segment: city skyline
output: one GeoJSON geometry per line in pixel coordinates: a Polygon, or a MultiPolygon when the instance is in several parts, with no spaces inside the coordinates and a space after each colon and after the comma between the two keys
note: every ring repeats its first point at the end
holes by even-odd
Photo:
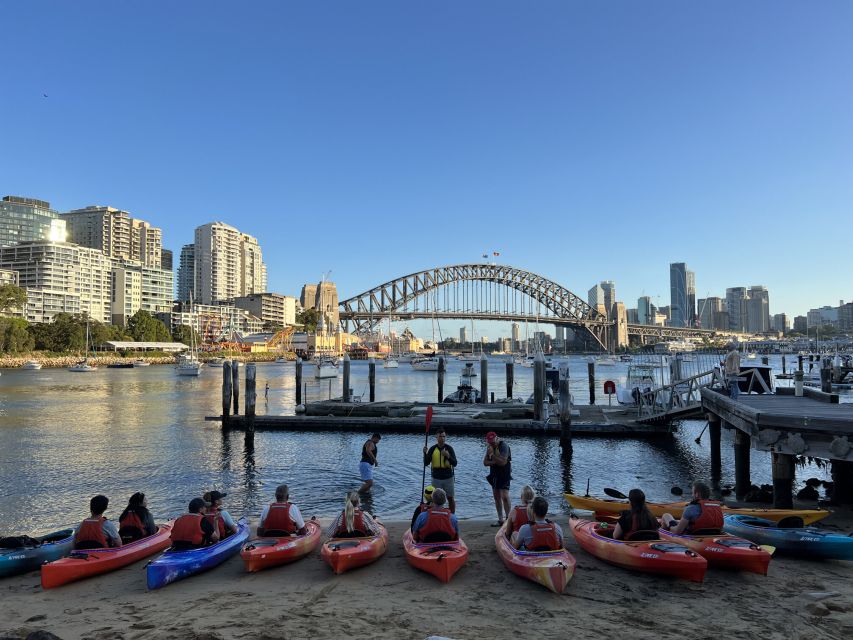
{"type": "Polygon", "coordinates": [[[732,285],[761,283],[772,292],[771,312],[794,316],[853,296],[837,278],[818,279],[803,264],[798,229],[812,219],[831,226],[833,236],[844,237],[851,231],[853,125],[846,114],[852,90],[836,79],[853,61],[847,30],[853,6],[829,1],[817,9],[792,3],[761,3],[722,9],[665,2],[649,8],[620,2],[616,16],[606,7],[548,3],[525,11],[507,2],[445,7],[414,7],[394,5],[303,7],[259,3],[250,16],[222,5],[189,3],[170,8],[170,22],[123,5],[85,12],[58,2],[46,13],[41,4],[4,7],[4,17],[17,28],[6,36],[5,97],[0,109],[8,152],[0,157],[2,192],[43,199],[62,212],[99,204],[125,210],[163,230],[164,244],[177,257],[197,226],[221,219],[268,245],[269,290],[292,294],[330,270],[343,298],[420,268],[477,261],[483,252],[500,251],[499,260],[552,278],[580,296],[595,282],[613,278],[627,307],[646,294],[657,307],[668,304],[667,264],[685,261],[696,274],[696,298],[721,297],[732,285]],[[106,56],[78,45],[88,36],[120,31],[124,44],[106,56]],[[736,255],[766,246],[768,259],[741,261],[736,255]]]}

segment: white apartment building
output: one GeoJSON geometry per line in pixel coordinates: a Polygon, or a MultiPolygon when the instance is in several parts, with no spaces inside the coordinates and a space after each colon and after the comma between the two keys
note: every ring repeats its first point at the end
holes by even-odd
{"type": "Polygon", "coordinates": [[[233,302],[234,306],[247,311],[259,318],[265,323],[269,323],[273,325],[291,326],[296,324],[296,298],[275,293],[261,293],[235,298],[233,302]]]}
{"type": "Polygon", "coordinates": [[[126,211],[106,206],[91,206],[60,214],[66,224],[69,241],[83,246],[97,249],[114,259],[136,261],[150,267],[160,268],[162,264],[162,230],[142,220],[134,218],[126,211]]]}
{"type": "Polygon", "coordinates": [[[128,318],[141,309],[153,315],[170,311],[173,301],[174,273],[170,270],[150,267],[138,262],[124,261],[113,267],[112,323],[125,325],[128,318]]]}
{"type": "Polygon", "coordinates": [[[85,313],[99,322],[110,323],[111,317],[112,260],[98,250],[63,242],[38,241],[24,243],[0,249],[0,267],[18,271],[19,286],[27,289],[28,300],[24,315],[29,322],[51,322],[56,312],[85,313]]]}
{"type": "Polygon", "coordinates": [[[208,305],[266,291],[267,279],[266,266],[263,262],[261,249],[257,239],[221,222],[212,222],[196,228],[195,233],[193,269],[194,269],[194,299],[203,304],[208,305]]]}

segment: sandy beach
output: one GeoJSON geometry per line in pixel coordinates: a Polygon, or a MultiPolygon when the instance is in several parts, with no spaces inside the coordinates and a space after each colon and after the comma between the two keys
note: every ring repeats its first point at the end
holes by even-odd
{"type": "MultiPolygon", "coordinates": [[[[457,639],[531,637],[554,638],[602,636],[629,632],[632,637],[653,638],[661,636],[716,639],[738,637],[777,639],[853,638],[853,563],[773,558],[768,576],[709,569],[704,584],[650,576],[614,568],[579,550],[563,518],[567,546],[577,559],[577,570],[566,594],[559,596],[511,574],[500,562],[494,550],[494,528],[484,521],[461,521],[463,536],[470,548],[470,561],[447,586],[407,565],[400,541],[407,523],[387,522],[392,541],[387,555],[373,565],[335,577],[316,552],[294,564],[255,574],[245,574],[239,555],[211,571],[149,593],[145,588],[144,562],[96,578],[43,592],[37,572],[2,580],[1,638],[22,638],[32,631],[47,630],[65,640],[80,638],[140,640],[150,638],[197,639],[258,638],[268,640],[312,638],[344,638],[423,639],[433,634],[457,639]]],[[[833,515],[826,523],[850,531],[853,514],[849,509],[833,515]]]]}

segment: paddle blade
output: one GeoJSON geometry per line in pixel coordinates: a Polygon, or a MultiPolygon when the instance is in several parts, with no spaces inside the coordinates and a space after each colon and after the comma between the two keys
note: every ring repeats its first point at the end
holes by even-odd
{"type": "Polygon", "coordinates": [[[603,491],[606,495],[617,499],[626,500],[628,499],[626,495],[614,489],[610,488],[604,488],[603,491]]]}
{"type": "Polygon", "coordinates": [[[429,432],[432,419],[433,415],[433,409],[432,405],[428,406],[426,411],[425,426],[425,432],[427,433],[429,432]]]}
{"type": "Polygon", "coordinates": [[[771,555],[775,552],[776,548],[776,547],[769,545],[759,545],[761,549],[765,550],[767,552],[771,555]]]}

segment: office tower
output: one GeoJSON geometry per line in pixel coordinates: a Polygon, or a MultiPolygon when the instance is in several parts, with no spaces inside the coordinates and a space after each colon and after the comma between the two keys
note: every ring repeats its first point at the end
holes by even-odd
{"type": "Polygon", "coordinates": [[[688,291],[688,271],[686,267],[686,263],[670,263],[670,326],[675,327],[686,327],[689,320],[688,291]]]}
{"type": "Polygon", "coordinates": [[[767,333],[770,329],[769,298],[769,293],[764,286],[751,286],[748,292],[747,309],[747,331],[750,333],[767,333]]]}
{"type": "Polygon", "coordinates": [[[296,303],[296,298],[275,293],[268,292],[235,298],[233,302],[234,306],[247,311],[256,317],[260,318],[265,324],[276,327],[283,327],[295,325],[296,303]]]}
{"type": "Polygon", "coordinates": [[[460,327],[459,338],[460,336],[460,344],[464,344],[468,342],[467,327],[463,326],[464,327],[460,327]]]}
{"type": "Polygon", "coordinates": [[[782,333],[787,333],[790,327],[788,318],[786,313],[781,313],[772,315],[771,328],[774,331],[782,333]]]}
{"type": "Polygon", "coordinates": [[[639,324],[650,325],[654,324],[653,319],[653,310],[654,306],[651,302],[651,296],[642,296],[638,298],[637,315],[637,320],[639,324]]]}
{"type": "Polygon", "coordinates": [[[696,294],[695,279],[695,272],[687,270],[686,275],[687,314],[686,313],[687,326],[695,327],[697,323],[696,294]]]}
{"type": "Polygon", "coordinates": [[[166,249],[162,249],[161,254],[161,268],[168,270],[173,270],[173,251],[166,249]]]}
{"type": "MultiPolygon", "coordinates": [[[[844,331],[850,331],[853,327],[853,302],[844,303],[842,300],[838,308],[838,329],[844,331]]],[[[775,318],[781,315],[783,316],[786,314],[778,314],[773,318],[775,318]]]]}
{"type": "Polygon", "coordinates": [[[196,227],[194,247],[194,296],[202,304],[212,304],[255,293],[265,293],[267,281],[266,269],[257,239],[231,226],[221,222],[214,222],[196,227]]]}
{"type": "Polygon", "coordinates": [[[70,211],[60,215],[66,223],[68,234],[68,241],[90,248],[98,249],[111,258],[136,261],[150,267],[161,268],[162,230],[142,220],[134,218],[126,211],[106,206],[90,206],[85,208],[70,211]]]}
{"type": "Polygon", "coordinates": [[[517,322],[513,322],[511,328],[511,339],[512,343],[511,350],[515,351],[520,350],[520,326],[517,322]]]}
{"type": "Polygon", "coordinates": [[[66,238],[66,224],[56,211],[50,208],[49,202],[36,199],[16,196],[4,196],[0,202],[0,247],[10,246],[24,242],[45,241],[65,242],[66,238]]]}
{"type": "Polygon", "coordinates": [[[195,244],[188,244],[183,246],[180,253],[178,270],[177,275],[177,300],[181,302],[189,302],[190,298],[190,294],[194,291],[195,265],[195,244]]]}
{"type": "Polygon", "coordinates": [[[599,305],[604,305],[604,291],[601,285],[597,284],[588,290],[588,303],[593,309],[597,309],[599,305]]]}
{"type": "Polygon", "coordinates": [[[697,317],[699,325],[702,329],[717,330],[728,330],[728,314],[726,310],[726,301],[719,297],[709,297],[704,299],[699,299],[697,317]]]}
{"type": "Polygon", "coordinates": [[[626,308],[626,314],[627,322],[631,324],[639,324],[639,316],[637,308],[626,308]]]}
{"type": "Polygon", "coordinates": [[[747,291],[745,287],[726,288],[726,305],[729,318],[729,330],[733,331],[742,332],[746,330],[746,319],[747,311],[746,307],[747,291]]]}
{"type": "Polygon", "coordinates": [[[599,286],[600,286],[603,294],[603,302],[608,318],[613,314],[613,306],[616,302],[616,292],[615,283],[612,281],[602,281],[599,286]]]}

